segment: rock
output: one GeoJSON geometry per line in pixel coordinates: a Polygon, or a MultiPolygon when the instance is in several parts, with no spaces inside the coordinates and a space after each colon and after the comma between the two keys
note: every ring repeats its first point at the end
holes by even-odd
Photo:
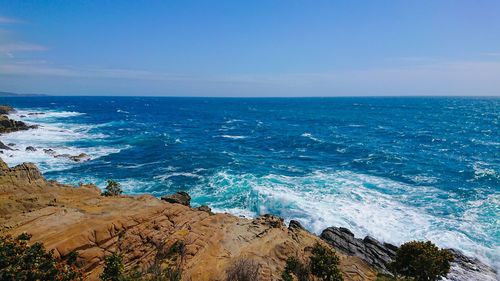
{"type": "Polygon", "coordinates": [[[72,156],[68,157],[69,159],[74,161],[77,162],[81,162],[88,161],[92,158],[90,156],[84,153],[82,153],[77,156],[72,156]]]}
{"type": "Polygon", "coordinates": [[[206,212],[210,214],[213,214],[211,208],[206,205],[202,205],[200,206],[194,209],[196,209],[200,211],[206,212]]]}
{"type": "Polygon", "coordinates": [[[10,119],[5,115],[0,115],[0,134],[5,133],[13,132],[23,130],[29,130],[27,129],[37,128],[37,126],[35,125],[28,125],[21,121],[18,121],[10,119]]]}
{"type": "Polygon", "coordinates": [[[55,156],[56,153],[57,152],[51,149],[43,149],[44,153],[49,154],[47,155],[55,156]]]}
{"type": "Polygon", "coordinates": [[[184,191],[178,191],[178,192],[172,195],[166,195],[161,197],[161,200],[163,200],[169,203],[174,203],[181,204],[186,206],[190,206],[190,202],[191,198],[189,194],[184,191]]]}
{"type": "Polygon", "coordinates": [[[16,112],[16,110],[10,106],[6,105],[0,105],[0,114],[5,114],[3,115],[11,113],[16,112]]]}
{"type": "Polygon", "coordinates": [[[68,159],[72,156],[69,154],[57,154],[59,155],[54,155],[54,158],[68,158],[68,159]]]}
{"type": "Polygon", "coordinates": [[[301,224],[301,223],[295,220],[291,220],[289,224],[289,229],[305,229],[301,224]]]}
{"type": "Polygon", "coordinates": [[[31,113],[29,113],[27,114],[31,116],[34,115],[43,115],[46,113],[40,112],[35,112],[31,113]]]}
{"type": "Polygon", "coordinates": [[[38,150],[32,146],[27,146],[25,150],[29,152],[34,152],[38,150]]]}
{"type": "Polygon", "coordinates": [[[496,274],[494,270],[490,267],[483,263],[477,259],[473,259],[466,256],[457,250],[453,249],[446,249],[451,252],[454,257],[454,260],[451,264],[451,268],[446,278],[447,280],[454,281],[483,280],[481,281],[493,281],[497,280],[496,274]]]}
{"type": "MultiPolygon", "coordinates": [[[[354,237],[354,235],[349,229],[345,228],[329,227],[322,232],[320,237],[337,251],[350,256],[356,256],[361,258],[371,265],[379,269],[382,273],[391,274],[386,267],[392,260],[398,247],[394,245],[386,243],[382,244],[374,238],[367,236],[362,240],[354,237]]],[[[487,265],[476,259],[469,258],[458,251],[454,249],[447,249],[452,253],[455,259],[451,264],[450,271],[445,280],[456,281],[461,281],[476,280],[493,281],[497,280],[495,271],[487,265]]]]}
{"type": "Polygon", "coordinates": [[[0,149],[7,150],[13,150],[11,148],[6,145],[2,142],[0,140],[0,149]]]}
{"type": "Polygon", "coordinates": [[[8,146],[15,146],[17,144],[13,143],[9,143],[8,146]]]}
{"type": "Polygon", "coordinates": [[[382,244],[372,237],[368,236],[363,239],[355,238],[353,233],[349,229],[341,227],[329,227],[322,232],[320,237],[333,248],[341,253],[352,256],[357,256],[379,269],[384,273],[389,274],[389,272],[386,267],[387,264],[392,261],[392,258],[395,254],[396,246],[388,244],[389,246],[382,244]]]}
{"type": "MultiPolygon", "coordinates": [[[[283,219],[269,215],[261,216],[253,220],[222,214],[211,215],[205,212],[179,204],[168,204],[150,195],[107,197],[101,196],[98,187],[86,185],[79,187],[61,185],[54,181],[30,181],[17,177],[27,172],[24,168],[10,168],[0,160],[0,194],[8,194],[0,199],[0,235],[10,234],[16,236],[25,231],[33,235],[30,243],[41,242],[49,250],[54,250],[55,258],[64,257],[76,250],[79,254],[78,267],[82,272],[84,281],[98,281],[103,270],[105,258],[114,252],[122,253],[124,266],[126,270],[139,264],[139,271],[145,271],[176,242],[182,242],[185,246],[185,250],[178,264],[183,280],[225,280],[227,267],[237,258],[250,258],[258,264],[260,280],[279,280],[288,257],[295,256],[305,263],[309,258],[314,243],[326,244],[315,235],[305,231],[290,231],[284,226],[283,219]],[[11,184],[13,179],[20,182],[15,185],[11,184]]],[[[345,281],[364,280],[374,280],[377,276],[375,270],[360,258],[340,255],[341,260],[340,267],[345,281]]]]}

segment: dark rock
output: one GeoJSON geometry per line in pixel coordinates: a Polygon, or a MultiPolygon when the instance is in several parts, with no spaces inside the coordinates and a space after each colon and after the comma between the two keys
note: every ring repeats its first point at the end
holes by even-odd
{"type": "Polygon", "coordinates": [[[454,281],[479,280],[486,281],[493,281],[497,280],[496,273],[492,268],[477,259],[473,259],[466,256],[457,250],[453,249],[446,249],[451,252],[454,257],[454,260],[451,264],[451,268],[446,278],[447,280],[454,281]]]}
{"type": "Polygon", "coordinates": [[[26,130],[34,128],[38,128],[37,127],[36,125],[28,125],[21,121],[18,121],[10,119],[5,115],[0,115],[0,134],[3,133],[16,132],[14,131],[26,130]]]}
{"type": "Polygon", "coordinates": [[[2,142],[0,140],[0,149],[7,150],[13,150],[11,148],[6,145],[2,142]]]}
{"type": "Polygon", "coordinates": [[[15,146],[17,144],[13,143],[9,143],[8,146],[15,146]]]}
{"type": "Polygon", "coordinates": [[[0,105],[0,114],[8,114],[14,112],[16,112],[16,110],[10,106],[6,105],[0,105]]]}
{"type": "Polygon", "coordinates": [[[38,150],[32,146],[27,146],[25,150],[30,152],[34,152],[38,150]]]}
{"type": "Polygon", "coordinates": [[[68,159],[72,156],[69,154],[58,154],[60,155],[55,155],[54,158],[68,158],[68,159]]]}
{"type": "Polygon", "coordinates": [[[46,113],[40,112],[35,112],[31,113],[29,113],[27,114],[31,116],[34,115],[43,115],[46,113]]]}
{"type": "Polygon", "coordinates": [[[189,194],[184,191],[178,191],[178,192],[172,195],[166,195],[161,197],[161,199],[169,203],[176,203],[181,204],[186,206],[190,206],[190,202],[191,198],[189,194]]]}
{"type": "Polygon", "coordinates": [[[396,254],[394,249],[398,247],[389,244],[390,246],[386,246],[370,236],[368,236],[363,239],[355,238],[353,233],[349,229],[345,228],[329,227],[322,232],[320,237],[333,248],[342,254],[360,257],[373,266],[378,268],[384,273],[390,273],[385,266],[392,261],[392,257],[396,254]]]}
{"type": "Polygon", "coordinates": [[[295,220],[291,220],[289,224],[289,229],[305,229],[301,224],[301,223],[295,220]]]}
{"type": "Polygon", "coordinates": [[[211,208],[206,205],[202,205],[196,208],[197,210],[206,212],[210,214],[213,214],[211,208]]]}
{"type": "Polygon", "coordinates": [[[74,161],[77,162],[82,162],[90,160],[91,158],[90,156],[84,153],[82,153],[76,156],[72,156],[68,157],[69,159],[74,161]]]}
{"type": "Polygon", "coordinates": [[[43,149],[44,153],[48,154],[49,155],[55,156],[56,152],[54,150],[50,149],[43,149]]]}
{"type": "MultiPolygon", "coordinates": [[[[379,269],[382,273],[391,274],[387,269],[387,265],[391,262],[398,248],[397,246],[387,243],[381,243],[372,237],[367,236],[363,239],[355,238],[352,232],[345,228],[329,227],[322,232],[320,237],[337,251],[343,254],[351,256],[357,256],[363,259],[371,265],[379,269]]],[[[457,281],[480,280],[489,281],[493,281],[497,280],[495,271],[490,267],[478,260],[467,257],[455,249],[447,249],[454,255],[454,260],[451,264],[450,273],[447,275],[446,280],[457,281]]]]}

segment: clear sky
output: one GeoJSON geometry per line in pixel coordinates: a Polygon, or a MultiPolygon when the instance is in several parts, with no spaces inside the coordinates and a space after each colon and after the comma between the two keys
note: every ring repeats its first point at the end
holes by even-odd
{"type": "Polygon", "coordinates": [[[22,1],[0,0],[0,91],[65,95],[156,95],[179,96],[346,96],[401,95],[500,95],[500,0],[461,1],[457,0],[381,1],[222,1],[22,1]]]}

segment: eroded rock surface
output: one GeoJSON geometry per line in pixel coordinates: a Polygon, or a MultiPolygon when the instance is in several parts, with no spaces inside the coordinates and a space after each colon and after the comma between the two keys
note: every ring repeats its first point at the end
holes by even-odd
{"type": "MultiPolygon", "coordinates": [[[[85,280],[97,280],[102,271],[104,258],[114,252],[123,254],[126,268],[131,268],[140,260],[142,268],[146,268],[154,262],[157,255],[178,241],[185,243],[185,256],[182,261],[183,280],[224,280],[226,267],[236,258],[252,258],[260,267],[259,273],[263,280],[279,280],[288,256],[296,256],[305,262],[313,245],[318,242],[324,243],[320,238],[299,227],[294,226],[287,228],[282,219],[271,215],[264,215],[252,220],[237,217],[227,214],[212,214],[206,210],[200,210],[181,204],[167,202],[149,195],[104,197],[95,185],[86,185],[78,188],[46,180],[34,165],[27,163],[10,168],[0,159],[0,235],[7,234],[17,235],[26,232],[33,234],[32,242],[41,242],[49,249],[54,249],[55,255],[63,258],[74,250],[79,253],[78,265],[85,272],[85,280]]],[[[341,255],[341,268],[346,280],[375,280],[375,270],[359,257],[341,255]]]]}

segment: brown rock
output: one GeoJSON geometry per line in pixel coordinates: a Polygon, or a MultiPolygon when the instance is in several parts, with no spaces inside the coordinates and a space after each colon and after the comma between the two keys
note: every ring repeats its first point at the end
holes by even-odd
{"type": "MultiPolygon", "coordinates": [[[[301,228],[287,228],[282,218],[270,215],[263,215],[252,220],[237,217],[227,214],[210,214],[182,204],[170,204],[149,195],[104,197],[100,195],[100,190],[92,184],[76,188],[45,180],[38,170],[31,164],[27,163],[11,168],[0,160],[0,235],[8,233],[15,235],[25,232],[33,234],[32,242],[42,242],[47,249],[53,249],[56,256],[63,257],[76,250],[79,254],[78,266],[84,271],[84,280],[99,280],[98,276],[102,272],[104,258],[114,252],[123,254],[125,268],[132,268],[139,260],[142,268],[146,269],[150,266],[176,242],[182,242],[185,246],[178,264],[183,273],[183,280],[225,280],[226,269],[235,259],[242,258],[251,259],[259,265],[261,280],[278,280],[289,256],[296,256],[306,262],[314,243],[325,243],[316,236],[301,228]],[[27,208],[31,211],[23,213],[27,208]]],[[[375,270],[359,258],[341,255],[341,268],[346,280],[375,280],[375,270]]],[[[179,192],[183,199],[189,203],[188,197],[179,192]]]]}

